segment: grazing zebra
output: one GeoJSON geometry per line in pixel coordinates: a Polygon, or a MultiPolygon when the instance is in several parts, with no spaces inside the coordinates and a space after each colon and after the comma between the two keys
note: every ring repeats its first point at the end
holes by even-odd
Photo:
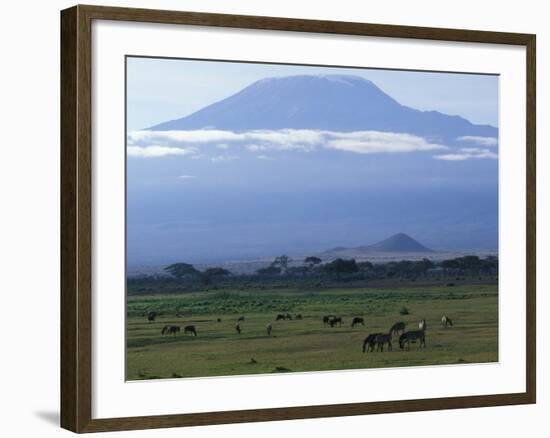
{"type": "Polygon", "coordinates": [[[241,333],[241,328],[239,323],[238,322],[235,326],[235,328],[238,334],[240,335],[241,333]]]}
{"type": "Polygon", "coordinates": [[[399,345],[402,350],[406,342],[408,351],[410,348],[410,343],[415,343],[418,339],[419,343],[419,348],[423,346],[426,347],[425,336],[425,330],[415,330],[413,331],[409,331],[402,334],[399,339],[399,345]]]}
{"type": "Polygon", "coordinates": [[[364,326],[364,318],[360,317],[354,317],[351,324],[351,327],[354,328],[356,324],[357,325],[360,324],[364,326]]]}
{"type": "Polygon", "coordinates": [[[193,325],[189,325],[184,327],[184,334],[191,334],[195,336],[197,336],[197,332],[195,326],[193,325]]]}
{"type": "Polygon", "coordinates": [[[374,351],[374,348],[376,344],[376,340],[377,336],[381,335],[383,333],[372,333],[367,336],[364,340],[362,349],[363,353],[370,351],[374,351]]]}
{"type": "Polygon", "coordinates": [[[387,334],[380,334],[376,336],[375,341],[377,348],[376,352],[377,351],[383,352],[384,344],[388,343],[388,350],[392,352],[392,336],[391,332],[387,334]]]}
{"type": "Polygon", "coordinates": [[[266,327],[267,332],[268,336],[271,336],[272,330],[272,323],[269,323],[266,327]]]}
{"type": "Polygon", "coordinates": [[[420,330],[424,330],[425,331],[427,327],[426,321],[427,320],[423,319],[419,322],[419,328],[420,330]]]}
{"type": "Polygon", "coordinates": [[[155,321],[157,314],[155,311],[152,311],[148,313],[147,318],[149,322],[150,323],[155,321]]]}
{"type": "Polygon", "coordinates": [[[452,321],[448,316],[444,315],[441,320],[443,328],[444,327],[453,326],[453,322],[452,321]]]}
{"type": "Polygon", "coordinates": [[[390,330],[390,334],[394,334],[399,335],[399,332],[404,333],[405,331],[406,323],[404,322],[397,322],[392,326],[390,330]]]}
{"type": "Polygon", "coordinates": [[[244,316],[240,316],[237,320],[237,322],[240,322],[245,320],[245,317],[244,316]]]}
{"type": "Polygon", "coordinates": [[[164,326],[161,332],[162,335],[168,334],[172,334],[175,336],[177,332],[181,331],[179,326],[169,325],[165,325],[167,326],[164,326]]]}

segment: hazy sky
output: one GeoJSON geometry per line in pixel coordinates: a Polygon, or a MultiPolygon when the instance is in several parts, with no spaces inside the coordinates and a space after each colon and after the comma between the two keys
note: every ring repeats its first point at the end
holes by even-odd
{"type": "Polygon", "coordinates": [[[498,77],[493,75],[481,75],[380,70],[297,66],[243,63],[141,58],[127,58],[128,116],[128,130],[143,129],[161,122],[186,116],[212,103],[232,95],[257,80],[270,77],[306,74],[349,74],[361,76],[372,81],[380,88],[402,104],[421,110],[435,110],[451,115],[459,115],[476,124],[488,124],[498,127],[498,109],[495,104],[498,100],[498,77]]]}

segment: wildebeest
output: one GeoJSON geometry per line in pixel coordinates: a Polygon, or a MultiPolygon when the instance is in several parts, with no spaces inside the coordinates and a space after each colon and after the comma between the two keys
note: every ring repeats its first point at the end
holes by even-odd
{"type": "Polygon", "coordinates": [[[364,318],[360,317],[354,317],[352,321],[351,326],[352,328],[359,324],[364,326],[364,318]]]}
{"type": "Polygon", "coordinates": [[[398,332],[404,333],[405,331],[406,323],[404,322],[396,322],[391,328],[389,333],[393,335],[394,334],[398,335],[400,333],[398,332]]]}
{"type": "Polygon", "coordinates": [[[245,317],[244,316],[240,316],[237,320],[237,322],[240,322],[245,320],[245,317]]]}
{"type": "Polygon", "coordinates": [[[418,339],[419,343],[419,347],[426,347],[425,336],[425,330],[416,330],[412,331],[409,331],[402,334],[399,339],[399,345],[402,350],[406,342],[408,351],[410,348],[410,343],[415,343],[418,339]]]}
{"type": "Polygon", "coordinates": [[[272,331],[272,323],[269,323],[266,327],[267,332],[268,336],[270,336],[272,331]]]}
{"type": "Polygon", "coordinates": [[[235,326],[235,328],[238,334],[240,335],[241,333],[241,328],[239,323],[238,322],[235,326]]]}
{"type": "Polygon", "coordinates": [[[377,348],[376,352],[377,351],[383,352],[384,344],[388,344],[388,350],[392,351],[392,336],[391,331],[390,333],[384,334],[380,334],[376,336],[375,341],[377,348]]]}
{"type": "Polygon", "coordinates": [[[296,316],[295,314],[295,319],[298,320],[302,320],[303,318],[301,314],[297,314],[296,316]]]}
{"type": "Polygon", "coordinates": [[[343,318],[341,317],[337,317],[335,316],[329,320],[330,327],[334,327],[337,325],[342,326],[343,320],[343,318]]]}
{"type": "Polygon", "coordinates": [[[426,320],[424,319],[422,319],[419,323],[419,328],[420,330],[424,330],[424,332],[427,328],[426,320]]]}
{"type": "Polygon", "coordinates": [[[171,325],[167,325],[165,326],[164,326],[161,332],[162,335],[169,334],[167,335],[172,334],[175,336],[177,332],[181,331],[180,330],[180,326],[171,325]]]}
{"type": "Polygon", "coordinates": [[[448,316],[444,315],[441,320],[443,328],[444,327],[453,326],[453,322],[452,321],[448,316]]]}
{"type": "Polygon", "coordinates": [[[189,325],[184,327],[184,334],[191,334],[195,336],[197,336],[197,332],[195,326],[193,325],[189,325]]]}
{"type": "Polygon", "coordinates": [[[364,340],[363,345],[362,352],[374,351],[374,347],[376,344],[376,340],[377,336],[383,334],[381,333],[371,333],[373,334],[369,334],[364,340]]]}
{"type": "Polygon", "coordinates": [[[147,318],[150,323],[155,321],[157,314],[155,311],[151,311],[147,313],[147,318]]]}
{"type": "Polygon", "coordinates": [[[285,314],[285,319],[290,320],[292,320],[293,319],[291,315],[288,313],[285,314]]]}
{"type": "Polygon", "coordinates": [[[283,320],[287,319],[285,318],[287,317],[283,314],[278,314],[276,317],[276,321],[283,320]]]}

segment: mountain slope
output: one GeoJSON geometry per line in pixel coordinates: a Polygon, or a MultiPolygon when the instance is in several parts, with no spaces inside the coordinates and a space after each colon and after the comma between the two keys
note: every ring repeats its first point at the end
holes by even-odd
{"type": "Polygon", "coordinates": [[[267,129],[304,129],[329,130],[347,132],[365,130],[408,133],[442,141],[451,141],[460,136],[484,136],[497,137],[498,129],[488,125],[474,125],[462,117],[446,115],[436,111],[420,111],[400,104],[370,81],[357,76],[332,75],[320,76],[303,75],[262,79],[257,81],[235,94],[208,106],[188,116],[153,126],[149,130],[190,130],[211,128],[236,131],[267,129]]]}
{"type": "Polygon", "coordinates": [[[430,253],[434,251],[426,247],[405,233],[399,233],[374,244],[366,246],[362,246],[351,248],[344,248],[342,247],[334,248],[323,253],[325,255],[337,257],[356,257],[362,255],[367,255],[370,253],[430,253]]]}

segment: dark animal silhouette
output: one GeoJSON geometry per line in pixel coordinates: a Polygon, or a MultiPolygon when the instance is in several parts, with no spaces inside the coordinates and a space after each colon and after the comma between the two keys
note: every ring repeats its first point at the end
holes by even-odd
{"type": "Polygon", "coordinates": [[[272,330],[273,326],[272,328],[272,323],[269,323],[266,327],[267,332],[268,336],[271,336],[272,330]]]}
{"type": "Polygon", "coordinates": [[[155,321],[157,314],[156,312],[152,311],[147,314],[147,318],[150,323],[155,321]]]}
{"type": "Polygon", "coordinates": [[[335,315],[329,314],[330,315],[325,315],[323,318],[323,324],[326,325],[330,325],[330,321],[336,317],[335,315]]]}
{"type": "Polygon", "coordinates": [[[217,318],[217,322],[220,323],[222,321],[221,318],[217,318]]]}
{"type": "Polygon", "coordinates": [[[245,320],[245,317],[244,316],[240,316],[237,320],[237,322],[240,322],[245,320]]]}
{"type": "Polygon", "coordinates": [[[376,336],[375,341],[377,349],[376,351],[378,351],[383,352],[384,346],[384,344],[388,344],[388,350],[392,352],[392,336],[391,332],[387,334],[380,334],[376,336]]]}
{"type": "Polygon", "coordinates": [[[369,334],[364,340],[363,343],[363,347],[362,349],[363,353],[370,351],[374,351],[374,348],[376,344],[376,340],[377,336],[381,335],[383,333],[371,333],[373,334],[369,334]]]}
{"type": "Polygon", "coordinates": [[[453,322],[452,321],[447,315],[443,316],[441,320],[443,328],[444,327],[453,326],[453,322]]]}
{"type": "Polygon", "coordinates": [[[364,326],[364,318],[360,317],[354,317],[352,321],[351,326],[352,328],[359,324],[364,326]]]}
{"type": "Polygon", "coordinates": [[[292,320],[292,316],[288,313],[285,314],[285,319],[290,320],[292,320]]]}
{"type": "Polygon", "coordinates": [[[406,323],[402,322],[397,322],[392,326],[390,330],[390,334],[394,334],[399,335],[399,332],[404,333],[405,331],[406,323]]]}
{"type": "Polygon", "coordinates": [[[399,339],[399,345],[402,350],[407,343],[407,350],[411,349],[410,348],[410,343],[415,343],[419,340],[419,347],[426,347],[425,336],[425,330],[415,330],[413,331],[409,331],[402,334],[399,339]]]}
{"type": "Polygon", "coordinates": [[[283,320],[287,319],[285,318],[287,317],[283,314],[278,314],[276,317],[276,321],[283,320]]]}
{"type": "Polygon", "coordinates": [[[303,318],[301,314],[297,314],[295,317],[296,320],[302,320],[303,318]]]}
{"type": "Polygon", "coordinates": [[[241,334],[241,328],[239,323],[237,323],[235,327],[236,330],[239,335],[241,334]]]}
{"type": "Polygon", "coordinates": [[[195,336],[197,336],[197,332],[195,326],[193,325],[189,325],[184,327],[184,334],[191,334],[195,336]]]}
{"type": "Polygon", "coordinates": [[[176,335],[176,333],[180,331],[180,326],[171,325],[168,325],[164,326],[161,332],[162,335],[169,334],[176,335]]]}

